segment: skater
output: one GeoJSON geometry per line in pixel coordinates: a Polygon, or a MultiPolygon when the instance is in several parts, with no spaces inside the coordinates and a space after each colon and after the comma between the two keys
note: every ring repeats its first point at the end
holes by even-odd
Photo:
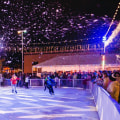
{"type": "Polygon", "coordinates": [[[47,80],[48,80],[46,76],[44,83],[44,92],[46,90],[47,86],[47,80]]]}
{"type": "Polygon", "coordinates": [[[52,83],[52,79],[51,78],[47,80],[47,88],[49,89],[49,93],[52,95],[54,95],[53,84],[52,83]]]}
{"type": "Polygon", "coordinates": [[[53,84],[52,83],[52,79],[48,76],[45,80],[44,86],[45,84],[44,92],[46,89],[47,87],[49,89],[49,93],[52,95],[54,95],[53,84]]]}
{"type": "Polygon", "coordinates": [[[54,80],[55,80],[55,88],[57,88],[59,81],[59,79],[57,75],[54,80]]]}
{"type": "Polygon", "coordinates": [[[29,82],[29,78],[28,75],[26,75],[25,80],[25,87],[28,88],[30,88],[28,86],[29,82]]]}
{"type": "Polygon", "coordinates": [[[17,80],[19,80],[15,74],[13,74],[11,80],[10,79],[12,88],[12,93],[15,93],[13,92],[17,93],[16,87],[17,85],[17,80]]]}

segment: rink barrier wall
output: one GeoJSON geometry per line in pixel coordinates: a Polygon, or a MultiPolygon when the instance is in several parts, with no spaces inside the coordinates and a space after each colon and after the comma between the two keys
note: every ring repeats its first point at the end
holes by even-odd
{"type": "Polygon", "coordinates": [[[92,84],[90,85],[94,98],[94,99],[96,106],[99,116],[100,120],[120,120],[120,105],[116,102],[118,101],[116,101],[112,98],[108,92],[101,87],[96,84],[92,84]]]}

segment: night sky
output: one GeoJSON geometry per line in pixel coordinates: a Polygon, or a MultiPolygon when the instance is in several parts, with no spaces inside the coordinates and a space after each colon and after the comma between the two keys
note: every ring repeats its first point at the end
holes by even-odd
{"type": "MultiPolygon", "coordinates": [[[[109,0],[109,1],[107,0],[62,0],[63,5],[64,3],[64,1],[67,1],[65,2],[70,4],[68,6],[74,11],[79,14],[80,13],[93,13],[98,16],[102,16],[107,15],[110,17],[113,17],[114,14],[119,2],[120,2],[119,0],[109,0]]],[[[118,18],[116,19],[120,19],[120,15],[116,17],[118,18]]]]}
{"type": "MultiPolygon", "coordinates": [[[[28,34],[24,34],[24,46],[33,46],[35,47],[40,45],[45,46],[53,45],[54,42],[56,46],[57,44],[62,45],[62,41],[66,41],[66,44],[69,44],[69,40],[76,40],[90,38],[96,38],[103,37],[108,28],[116,9],[118,5],[118,0],[109,0],[109,2],[106,1],[108,0],[1,0],[0,3],[0,24],[1,24],[0,28],[0,32],[1,44],[2,42],[4,48],[4,46],[21,46],[21,38],[17,33],[18,30],[26,29],[28,34]]],[[[119,11],[115,21],[111,29],[111,32],[116,26],[120,17],[120,13],[119,11]]]]}
{"type": "MultiPolygon", "coordinates": [[[[18,47],[21,48],[21,37],[17,32],[18,30],[22,30],[26,29],[28,31],[27,32],[24,36],[24,47],[30,48],[45,46],[60,46],[69,45],[88,44],[102,43],[102,39],[108,29],[109,26],[112,20],[112,18],[120,1],[118,0],[62,0],[0,0],[0,39],[1,41],[0,46],[0,50],[1,58],[2,54],[5,58],[6,63],[8,63],[8,61],[12,61],[11,67],[12,66],[19,66],[21,62],[21,54],[15,53],[16,51],[12,52],[14,53],[8,52],[4,52],[4,48],[18,47]]],[[[119,10],[114,22],[109,32],[107,37],[111,35],[112,32],[116,27],[119,22],[120,18],[120,10],[119,10]]]]}

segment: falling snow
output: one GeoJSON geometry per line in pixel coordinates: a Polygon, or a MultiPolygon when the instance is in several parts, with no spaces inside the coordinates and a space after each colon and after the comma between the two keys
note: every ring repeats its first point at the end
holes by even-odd
{"type": "MultiPolygon", "coordinates": [[[[47,44],[51,46],[50,42],[51,43],[59,42],[59,44],[63,43],[59,41],[65,41],[63,42],[67,44],[67,42],[71,40],[75,40],[87,38],[100,37],[104,36],[104,35],[108,28],[112,19],[113,18],[109,18],[107,15],[101,16],[97,16],[93,13],[85,13],[87,14],[80,13],[76,15],[76,14],[57,1],[48,2],[47,0],[36,0],[38,1],[32,0],[27,0],[29,1],[21,0],[12,0],[14,1],[6,0],[1,0],[0,3],[0,11],[1,9],[0,15],[1,13],[0,22],[1,25],[0,30],[0,38],[1,42],[0,46],[3,47],[7,47],[10,49],[12,49],[8,47],[15,46],[17,49],[17,47],[21,47],[21,36],[17,34],[17,31],[26,29],[28,31],[27,32],[24,36],[24,47],[28,47],[31,45],[34,47],[38,45],[33,43],[47,44]]],[[[119,21],[115,21],[111,30],[109,34],[111,34],[113,29],[117,26],[118,22],[119,21]]],[[[88,39],[89,41],[94,42],[93,39],[88,39]]],[[[10,60],[14,60],[12,57],[8,59],[10,60]]],[[[9,56],[9,52],[8,54],[5,54],[5,56],[9,56]]]]}

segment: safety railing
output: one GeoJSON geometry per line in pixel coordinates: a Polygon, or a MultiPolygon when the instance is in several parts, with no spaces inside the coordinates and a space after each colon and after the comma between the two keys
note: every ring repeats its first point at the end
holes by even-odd
{"type": "Polygon", "coordinates": [[[10,79],[5,79],[1,82],[1,86],[10,86],[11,84],[10,79]]]}
{"type": "MultiPolygon", "coordinates": [[[[59,79],[56,81],[57,87],[78,87],[86,89],[90,89],[90,85],[89,82],[91,81],[85,81],[85,79],[59,79]]],[[[44,86],[44,83],[45,79],[29,79],[29,87],[35,87],[44,86]]],[[[10,86],[11,84],[10,79],[5,79],[3,82],[2,86],[10,86]]]]}
{"type": "MultiPolygon", "coordinates": [[[[56,83],[58,87],[76,87],[85,88],[89,88],[89,81],[85,81],[84,79],[60,79],[56,81],[56,83]]],[[[44,79],[30,79],[29,86],[32,87],[40,86],[44,86],[44,79]]]]}
{"type": "Polygon", "coordinates": [[[40,86],[44,86],[44,79],[30,79],[29,82],[29,86],[32,87],[40,86]]]}

